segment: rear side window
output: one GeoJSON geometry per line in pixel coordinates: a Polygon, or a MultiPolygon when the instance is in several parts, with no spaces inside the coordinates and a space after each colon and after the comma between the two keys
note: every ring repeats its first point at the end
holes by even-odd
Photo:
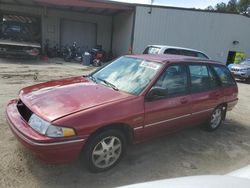
{"type": "Polygon", "coordinates": [[[230,86],[235,85],[235,82],[231,75],[229,71],[226,67],[220,66],[212,66],[214,70],[219,78],[221,82],[222,86],[230,86]]]}
{"type": "Polygon", "coordinates": [[[196,53],[194,51],[186,50],[180,50],[181,55],[180,53],[180,55],[189,56],[196,57],[196,53]]]}
{"type": "Polygon", "coordinates": [[[181,55],[179,50],[178,49],[174,49],[171,48],[167,49],[166,49],[164,53],[165,54],[170,54],[177,55],[181,55]]]}
{"type": "Polygon", "coordinates": [[[214,71],[209,67],[208,72],[209,70],[210,82],[210,88],[213,89],[217,88],[221,86],[220,81],[218,77],[214,71]]]}
{"type": "Polygon", "coordinates": [[[191,91],[194,92],[200,92],[208,90],[210,87],[210,79],[208,70],[206,65],[189,65],[190,74],[191,78],[191,91]]]}
{"type": "Polygon", "coordinates": [[[197,52],[197,57],[207,59],[209,59],[206,55],[200,52],[197,52]]]}

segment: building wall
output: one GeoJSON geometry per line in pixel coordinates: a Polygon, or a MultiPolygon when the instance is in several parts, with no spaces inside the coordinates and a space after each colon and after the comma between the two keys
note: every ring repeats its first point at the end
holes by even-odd
{"type": "Polygon", "coordinates": [[[148,44],[161,44],[178,46],[197,49],[203,51],[208,54],[211,58],[219,61],[226,62],[229,51],[240,51],[245,52],[247,57],[250,57],[250,18],[244,16],[231,14],[214,13],[166,8],[160,8],[156,7],[152,9],[152,14],[148,14],[149,7],[137,6],[136,13],[134,40],[133,47],[134,53],[141,53],[148,44]],[[239,41],[239,44],[235,45],[234,46],[233,41],[239,41]]]}
{"type": "Polygon", "coordinates": [[[104,50],[109,51],[111,46],[112,22],[112,17],[108,16],[93,14],[88,14],[76,12],[68,11],[64,11],[57,9],[46,9],[39,7],[29,7],[17,5],[11,5],[1,4],[0,11],[7,12],[32,15],[41,17],[42,33],[42,44],[44,44],[46,39],[49,39],[50,43],[50,46],[55,46],[53,45],[60,44],[60,19],[66,19],[84,22],[88,22],[93,23],[97,25],[97,44],[102,45],[104,50]]]}
{"type": "Polygon", "coordinates": [[[131,11],[126,11],[128,12],[123,12],[115,15],[113,18],[113,31],[112,48],[113,54],[115,57],[123,55],[128,54],[128,51],[131,45],[131,40],[133,23],[133,19],[134,13],[131,11]]]}
{"type": "Polygon", "coordinates": [[[85,22],[93,23],[97,25],[97,44],[103,45],[102,46],[104,50],[108,51],[110,50],[111,42],[112,20],[111,16],[107,16],[92,14],[87,14],[75,12],[58,10],[48,9],[47,14],[47,16],[43,16],[43,27],[42,25],[43,31],[43,39],[49,39],[52,44],[60,44],[60,21],[63,19],[85,22]]]}

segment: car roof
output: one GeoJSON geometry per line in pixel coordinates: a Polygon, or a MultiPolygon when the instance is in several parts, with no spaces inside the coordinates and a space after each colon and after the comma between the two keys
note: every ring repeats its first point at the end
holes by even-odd
{"type": "Polygon", "coordinates": [[[180,62],[194,63],[197,62],[211,63],[218,64],[222,65],[222,63],[217,61],[209,60],[210,59],[199,58],[188,56],[179,55],[161,54],[139,54],[137,55],[126,55],[126,57],[138,58],[139,59],[145,59],[143,60],[158,62],[163,64],[167,62],[175,63],[180,62]]]}
{"type": "Polygon", "coordinates": [[[162,48],[166,49],[171,48],[183,50],[186,50],[198,52],[205,54],[206,56],[207,54],[201,51],[194,49],[182,47],[175,46],[161,45],[149,45],[146,47],[153,47],[162,48]]]}

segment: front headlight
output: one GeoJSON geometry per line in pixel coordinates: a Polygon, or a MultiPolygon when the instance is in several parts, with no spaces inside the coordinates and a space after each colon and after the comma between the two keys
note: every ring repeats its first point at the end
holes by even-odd
{"type": "Polygon", "coordinates": [[[36,131],[41,134],[50,137],[65,137],[74,136],[75,134],[75,133],[74,129],[62,127],[55,126],[50,124],[50,123],[45,121],[39,117],[35,114],[33,113],[29,120],[28,124],[36,131]]]}

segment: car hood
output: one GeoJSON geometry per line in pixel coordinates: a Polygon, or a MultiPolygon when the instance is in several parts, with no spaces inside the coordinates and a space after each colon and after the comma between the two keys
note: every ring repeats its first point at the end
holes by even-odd
{"type": "Polygon", "coordinates": [[[242,69],[246,68],[250,68],[250,65],[238,64],[236,65],[232,65],[231,68],[242,69]]]}
{"type": "Polygon", "coordinates": [[[20,92],[19,97],[22,101],[31,111],[35,113],[42,118],[46,120],[51,122],[62,117],[84,110],[116,101],[131,98],[135,96],[118,91],[112,89],[102,85],[97,84],[83,77],[75,77],[73,78],[47,82],[24,88],[20,92]]]}

